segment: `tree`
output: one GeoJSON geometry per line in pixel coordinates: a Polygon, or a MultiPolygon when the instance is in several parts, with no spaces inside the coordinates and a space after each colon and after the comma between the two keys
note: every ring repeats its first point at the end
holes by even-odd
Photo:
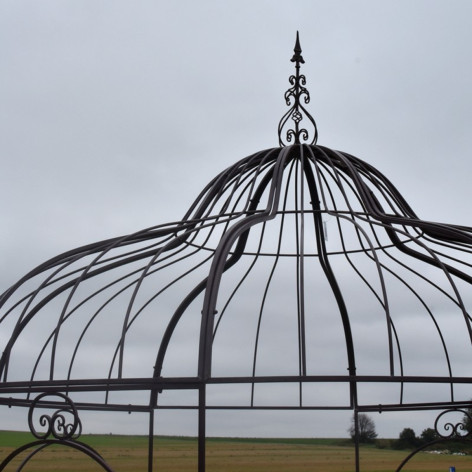
{"type": "Polygon", "coordinates": [[[470,407],[465,410],[465,413],[462,420],[462,424],[464,425],[464,430],[468,433],[472,433],[472,407],[470,407]]]}
{"type": "MultiPolygon", "coordinates": [[[[373,442],[377,436],[375,428],[375,423],[367,414],[361,413],[358,416],[358,434],[359,442],[366,443],[373,442]]],[[[350,429],[349,427],[348,431],[352,439],[354,440],[356,435],[355,415],[352,416],[350,429]]]]}
{"type": "Polygon", "coordinates": [[[397,449],[404,449],[415,448],[419,446],[420,442],[419,438],[417,438],[415,433],[412,428],[404,428],[400,434],[398,439],[393,446],[397,449]]]}
{"type": "Polygon", "coordinates": [[[422,443],[426,444],[438,439],[438,435],[434,428],[425,428],[421,434],[420,439],[422,443]]]}

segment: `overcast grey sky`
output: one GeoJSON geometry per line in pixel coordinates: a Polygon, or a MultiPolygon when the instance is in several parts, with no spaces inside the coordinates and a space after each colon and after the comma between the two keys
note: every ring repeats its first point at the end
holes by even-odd
{"type": "MultiPolygon", "coordinates": [[[[471,225],[469,136],[472,123],[472,27],[472,3],[468,1],[397,0],[393,1],[207,1],[43,0],[5,0],[0,3],[0,204],[3,229],[0,236],[1,292],[32,267],[61,252],[86,243],[131,232],[160,223],[178,220],[204,185],[221,170],[250,153],[277,145],[277,123],[285,111],[283,95],[288,86],[295,33],[299,30],[305,64],[303,69],[312,98],[309,108],[319,127],[319,144],[354,154],[378,168],[392,180],[422,219],[471,225]]],[[[395,428],[384,432],[394,436],[395,428]]]]}

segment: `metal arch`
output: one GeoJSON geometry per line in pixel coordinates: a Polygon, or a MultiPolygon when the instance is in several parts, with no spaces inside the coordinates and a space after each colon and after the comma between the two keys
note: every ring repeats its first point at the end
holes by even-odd
{"type": "Polygon", "coordinates": [[[88,456],[105,471],[110,472],[115,472],[96,451],[87,444],[73,440],[56,440],[50,439],[48,440],[40,440],[31,442],[21,446],[16,449],[5,458],[0,464],[0,471],[2,471],[21,453],[29,449],[34,448],[22,462],[17,470],[20,471],[32,460],[34,456],[49,446],[57,445],[71,448],[83,453],[88,456]]]}
{"type": "MultiPolygon", "coordinates": [[[[0,329],[10,330],[0,361],[0,405],[35,407],[39,400],[34,395],[58,394],[66,403],[75,395],[94,391],[104,395],[97,401],[84,396],[73,404],[76,417],[80,409],[139,412],[149,415],[149,456],[148,471],[152,471],[154,411],[166,408],[194,409],[199,415],[199,472],[205,471],[206,412],[215,409],[308,410],[327,409],[352,410],[356,419],[359,412],[427,410],[467,408],[471,401],[456,394],[456,384],[472,386],[472,377],[457,371],[457,363],[430,297],[435,293],[450,306],[468,340],[462,341],[472,354],[472,321],[463,288],[472,286],[472,228],[420,220],[392,183],[374,167],[350,154],[317,145],[316,123],[304,106],[311,99],[299,67],[304,63],[298,33],[293,58],[296,71],[289,79],[292,86],[284,96],[289,108],[279,123],[279,147],[254,153],[222,171],[205,187],[181,220],[78,248],[58,256],[36,268],[0,296],[0,329]],[[293,362],[288,373],[277,369],[268,375],[263,369],[265,322],[270,319],[275,277],[282,272],[289,259],[292,288],[285,291],[291,301],[289,317],[293,326],[293,362]],[[438,375],[407,374],[411,361],[389,284],[396,282],[432,328],[432,342],[440,354],[441,370],[438,375]],[[346,371],[319,372],[310,353],[312,331],[319,308],[311,303],[319,282],[319,276],[332,292],[328,313],[337,320],[343,342],[338,349],[347,355],[341,362],[346,371]],[[382,321],[383,354],[386,359],[379,372],[364,374],[361,348],[356,327],[358,313],[348,293],[341,268],[348,268],[351,281],[363,289],[376,309],[375,316],[382,321]],[[223,352],[219,342],[229,322],[240,314],[237,299],[249,293],[255,296],[256,302],[249,307],[252,332],[237,333],[241,341],[250,335],[253,340],[244,368],[246,373],[215,373],[214,359],[223,352]],[[84,378],[78,375],[81,354],[91,346],[86,341],[103,319],[114,336],[100,374],[84,378]],[[191,317],[195,322],[193,359],[197,359],[191,374],[175,375],[167,363],[177,330],[191,317]],[[136,377],[125,367],[134,331],[142,320],[155,336],[145,358],[140,361],[148,370],[136,377]],[[297,402],[268,407],[258,403],[257,385],[270,383],[298,384],[297,402]],[[329,382],[345,386],[349,393],[347,403],[311,404],[304,398],[304,385],[320,385],[329,382]],[[206,396],[208,386],[249,384],[246,406],[234,403],[212,404],[206,396]],[[410,399],[405,392],[408,386],[422,384],[449,386],[449,394],[436,400],[410,399]],[[389,402],[372,404],[361,393],[360,385],[386,384],[398,390],[389,402]],[[195,391],[199,398],[190,405],[165,405],[161,393],[187,389],[195,391]],[[17,371],[17,347],[24,339],[30,340],[32,361],[28,371],[17,371]],[[79,323],[67,358],[61,355],[61,341],[69,324],[79,323]],[[126,403],[114,399],[115,392],[144,391],[146,400],[126,403]],[[33,323],[53,319],[47,330],[28,338],[33,323]],[[323,218],[334,219],[334,243],[328,243],[323,218]],[[49,308],[60,301],[60,308],[47,314],[49,308]],[[111,307],[118,300],[124,300],[114,312],[111,307]],[[427,276],[426,269],[431,269],[436,278],[427,276]],[[47,376],[40,370],[47,364],[47,376]],[[195,312],[195,304],[204,309],[195,312]],[[276,245],[269,243],[272,234],[276,245]]],[[[67,445],[74,440],[59,435],[55,440],[67,445]]],[[[68,408],[57,411],[49,421],[60,418],[68,408]]],[[[355,471],[360,469],[357,443],[355,471]]]]}
{"type": "Polygon", "coordinates": [[[66,395],[59,392],[51,392],[38,395],[31,404],[28,414],[28,423],[31,434],[38,440],[27,443],[19,447],[10,453],[0,464],[0,471],[3,471],[19,454],[30,449],[33,449],[22,461],[17,470],[19,472],[33,459],[35,455],[47,448],[54,445],[69,447],[83,453],[89,457],[104,470],[108,472],[114,472],[99,453],[92,447],[77,440],[81,433],[81,423],[76,406],[72,400],[66,395]],[[51,408],[55,410],[52,415],[42,414],[40,418],[40,426],[46,427],[46,431],[41,432],[36,429],[33,418],[36,408],[51,408]],[[46,400],[46,397],[59,397],[59,401],[46,400]],[[67,423],[65,416],[67,414],[71,416],[72,423],[67,423]]]}

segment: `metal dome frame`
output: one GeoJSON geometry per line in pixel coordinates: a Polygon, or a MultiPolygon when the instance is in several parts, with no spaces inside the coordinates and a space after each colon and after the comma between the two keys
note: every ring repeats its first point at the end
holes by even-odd
{"type": "MultiPolygon", "coordinates": [[[[289,109],[279,123],[279,146],[244,158],[219,174],[205,187],[181,221],[152,227],[132,234],[87,245],[52,258],[26,275],[0,297],[0,320],[3,347],[0,362],[0,405],[29,407],[28,424],[37,440],[14,451],[0,465],[2,471],[19,453],[30,450],[26,463],[40,450],[52,444],[64,444],[84,452],[106,470],[112,470],[97,453],[77,439],[81,429],[79,410],[142,412],[149,415],[149,472],[153,470],[154,417],[159,409],[195,409],[198,413],[198,471],[205,472],[206,418],[208,410],[352,410],[355,424],[355,470],[360,471],[358,417],[362,412],[438,410],[440,419],[451,412],[463,415],[470,406],[472,338],[469,294],[472,282],[472,227],[422,221],[386,176],[357,157],[318,145],[316,123],[304,106],[311,100],[299,68],[303,61],[298,35],[294,51],[295,74],[290,77],[291,88],[284,94],[289,109]],[[262,385],[287,385],[291,400],[275,404],[268,401],[262,385]],[[225,385],[245,393],[244,400],[208,394],[209,389],[225,385]],[[192,401],[179,404],[162,401],[176,391],[192,392],[192,401]],[[421,354],[420,337],[436,360],[434,367],[418,361],[421,354]],[[46,432],[38,432],[34,415],[45,408],[54,412],[40,416],[46,432]],[[343,393],[344,400],[321,393],[327,385],[343,393]],[[188,347],[184,353],[179,339],[187,335],[188,347]],[[376,329],[366,336],[369,326],[376,329]]],[[[437,421],[435,426],[441,440],[466,437],[460,421],[450,422],[443,433],[437,421]]]]}

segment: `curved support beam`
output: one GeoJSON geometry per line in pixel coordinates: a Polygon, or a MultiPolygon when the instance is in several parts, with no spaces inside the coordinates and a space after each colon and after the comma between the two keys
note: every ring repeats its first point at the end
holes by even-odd
{"type": "Polygon", "coordinates": [[[114,472],[114,471],[101,456],[101,455],[90,446],[82,442],[71,440],[40,440],[36,441],[33,441],[18,448],[7,456],[0,464],[0,472],[4,470],[9,464],[13,460],[21,453],[31,448],[37,448],[31,452],[23,462],[18,470],[22,470],[25,465],[40,451],[52,445],[58,445],[73,448],[85,454],[95,462],[104,470],[108,472],[114,472]]]}

